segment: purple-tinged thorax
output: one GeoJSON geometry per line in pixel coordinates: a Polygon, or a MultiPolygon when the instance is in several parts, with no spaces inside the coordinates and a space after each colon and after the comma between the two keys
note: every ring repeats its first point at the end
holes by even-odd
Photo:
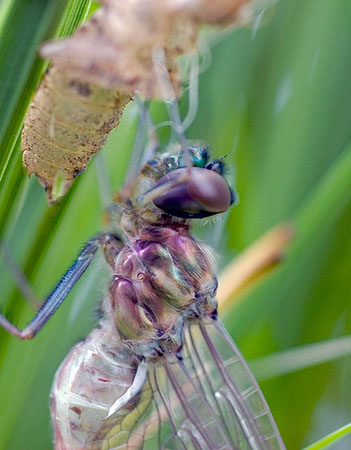
{"type": "Polygon", "coordinates": [[[215,259],[209,246],[195,240],[190,234],[190,224],[188,220],[176,218],[165,214],[153,204],[149,204],[142,208],[138,207],[136,200],[140,194],[150,188],[155,181],[142,175],[135,184],[132,197],[126,202],[120,214],[119,225],[127,237],[126,244],[115,260],[114,269],[114,278],[110,286],[110,300],[114,315],[113,319],[120,336],[135,352],[144,356],[157,356],[164,353],[177,353],[181,347],[183,326],[188,317],[213,314],[217,305],[215,294],[217,283],[215,275],[215,259]]]}

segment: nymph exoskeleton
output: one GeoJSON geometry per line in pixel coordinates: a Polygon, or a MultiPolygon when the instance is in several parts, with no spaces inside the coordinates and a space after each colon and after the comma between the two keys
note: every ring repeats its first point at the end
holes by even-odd
{"type": "Polygon", "coordinates": [[[215,7],[211,0],[189,0],[185,1],[171,0],[104,0],[100,9],[69,38],[44,44],[40,52],[43,57],[50,59],[52,65],[40,86],[29,108],[24,124],[22,139],[23,162],[29,174],[35,174],[46,190],[49,203],[59,200],[68,190],[76,177],[84,171],[92,156],[102,148],[109,134],[119,123],[125,106],[137,92],[144,98],[178,98],[181,90],[181,79],[178,66],[178,56],[195,52],[198,30],[202,24],[226,25],[239,22],[242,16],[242,8],[248,0],[217,1],[215,7]],[[162,53],[162,70],[166,71],[170,87],[166,92],[159,82],[159,57],[162,53]]]}

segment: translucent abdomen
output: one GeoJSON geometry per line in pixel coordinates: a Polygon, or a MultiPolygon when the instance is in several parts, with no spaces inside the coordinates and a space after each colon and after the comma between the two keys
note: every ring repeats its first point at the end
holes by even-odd
{"type": "MultiPolygon", "coordinates": [[[[136,371],[136,361],[134,355],[123,345],[119,341],[116,334],[106,323],[102,323],[100,327],[93,330],[89,336],[73,348],[57,371],[51,393],[51,411],[54,428],[56,450],[63,450],[98,449],[102,448],[102,440],[112,427],[116,436],[120,431],[123,436],[123,429],[127,427],[123,422],[126,415],[133,411],[135,423],[150,401],[150,397],[146,388],[140,396],[136,396],[124,409],[113,416],[113,421],[106,419],[112,404],[126,392],[133,382],[136,371]]],[[[125,441],[124,437],[121,437],[121,442],[125,441]]]]}

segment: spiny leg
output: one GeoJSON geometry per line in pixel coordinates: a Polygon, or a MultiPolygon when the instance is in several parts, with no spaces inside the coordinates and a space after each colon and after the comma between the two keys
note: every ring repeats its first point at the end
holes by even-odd
{"type": "MultiPolygon", "coordinates": [[[[182,122],[179,111],[177,98],[170,79],[166,63],[165,52],[161,49],[156,49],[153,54],[153,61],[156,75],[169,113],[170,121],[154,125],[149,110],[149,102],[143,102],[136,94],[134,99],[139,108],[139,123],[132,156],[132,164],[126,178],[128,183],[135,171],[135,167],[145,164],[147,160],[154,156],[159,147],[156,129],[163,125],[171,126],[176,133],[177,139],[184,151],[185,166],[192,167],[192,160],[185,134],[185,129],[190,126],[196,114],[198,103],[198,84],[199,66],[197,56],[193,58],[190,72],[189,109],[184,122],[182,122]],[[141,152],[144,147],[144,156],[140,161],[144,164],[137,164],[136,158],[141,152]]],[[[190,177],[190,170],[176,179],[159,187],[152,189],[137,199],[137,203],[142,207],[155,198],[172,188],[187,181],[190,177]]],[[[123,190],[116,198],[118,201],[123,200],[123,190]]]]}
{"type": "Polygon", "coordinates": [[[80,253],[75,261],[62,278],[48,297],[39,311],[28,325],[23,329],[19,329],[15,326],[2,315],[0,315],[0,325],[13,335],[22,339],[32,339],[42,328],[59,307],[80,278],[87,269],[98,249],[102,247],[107,262],[112,265],[117,255],[124,245],[121,239],[116,236],[108,234],[101,234],[89,240],[80,253]]]}
{"type": "Polygon", "coordinates": [[[159,48],[153,50],[153,54],[152,56],[154,68],[160,88],[162,93],[163,99],[166,104],[170,118],[172,122],[172,127],[176,134],[178,140],[183,148],[187,148],[187,140],[183,129],[179,111],[178,104],[175,92],[170,79],[166,61],[166,57],[164,49],[159,48]]]}
{"type": "MultiPolygon", "coordinates": [[[[146,102],[142,102],[140,107],[142,108],[141,117],[144,121],[147,131],[147,137],[146,142],[143,146],[143,151],[139,163],[139,169],[144,166],[147,162],[155,157],[158,150],[159,150],[160,144],[157,134],[155,125],[152,119],[149,107],[150,107],[150,102],[146,102]]],[[[138,97],[136,95],[134,100],[138,101],[138,97]]]]}
{"type": "MultiPolygon", "coordinates": [[[[159,146],[156,130],[149,111],[149,104],[143,101],[136,95],[134,99],[139,108],[139,115],[140,115],[138,128],[133,150],[130,167],[126,179],[126,185],[115,197],[116,202],[125,201],[130,196],[129,183],[135,176],[136,168],[139,169],[150,159],[155,156],[155,152],[159,146]],[[139,157],[140,153],[144,153],[144,156],[139,157]],[[145,152],[141,152],[143,148],[145,152]]],[[[137,200],[137,202],[141,208],[160,195],[166,192],[173,187],[187,181],[190,176],[190,172],[187,172],[176,179],[166,183],[161,186],[154,188],[142,195],[137,200]]],[[[185,152],[186,161],[190,156],[190,152],[185,152]]],[[[115,208],[113,205],[109,208],[113,214],[115,208]]],[[[187,165],[191,166],[192,164],[187,161],[187,165]]]]}
{"type": "Polygon", "coordinates": [[[130,196],[129,186],[138,175],[140,169],[145,164],[146,160],[151,159],[159,144],[157,138],[155,143],[154,137],[156,136],[155,132],[151,135],[151,127],[153,126],[149,110],[149,101],[142,100],[136,93],[133,98],[137,107],[139,116],[136,134],[127,172],[124,181],[124,188],[116,194],[112,196],[111,186],[111,182],[107,168],[106,161],[103,153],[98,153],[94,159],[97,172],[101,203],[106,213],[107,222],[111,222],[113,216],[119,209],[112,201],[119,202],[130,196]],[[149,158],[145,156],[147,148],[146,142],[151,141],[154,150],[149,158]]]}
{"type": "Polygon", "coordinates": [[[189,170],[173,180],[153,188],[138,198],[137,203],[141,208],[156,198],[176,186],[186,182],[190,179],[191,173],[190,169],[193,165],[188,143],[185,134],[185,127],[189,127],[195,117],[198,105],[198,84],[199,66],[197,56],[193,58],[190,74],[189,105],[189,110],[183,123],[181,120],[176,95],[171,82],[167,68],[165,54],[164,50],[158,49],[154,51],[153,60],[155,71],[168,110],[170,121],[154,125],[149,110],[149,102],[143,102],[136,94],[134,99],[139,108],[139,123],[132,156],[130,168],[126,177],[127,181],[126,187],[114,197],[117,202],[128,200],[128,182],[135,176],[135,167],[142,165],[137,163],[137,158],[141,153],[141,149],[144,148],[144,157],[138,160],[144,164],[154,155],[159,146],[156,129],[166,125],[172,127],[183,150],[185,163],[189,170]]]}
{"type": "MultiPolygon", "coordinates": [[[[146,143],[148,136],[149,131],[148,129],[150,124],[152,123],[149,110],[149,101],[143,101],[136,93],[133,100],[137,106],[139,116],[136,134],[133,147],[128,170],[125,180],[126,184],[127,184],[134,180],[138,175],[139,170],[144,164],[143,162],[144,158],[143,154],[145,153],[146,143]]],[[[156,144],[158,148],[158,141],[156,144]]]]}
{"type": "Polygon", "coordinates": [[[165,51],[162,49],[155,49],[153,52],[153,62],[156,75],[163,97],[163,99],[167,107],[170,120],[157,125],[157,128],[168,124],[175,133],[177,141],[180,143],[181,147],[184,151],[184,155],[186,166],[191,167],[192,163],[190,152],[188,150],[188,141],[185,134],[186,129],[190,126],[196,115],[198,104],[198,82],[199,70],[197,56],[194,56],[193,60],[192,69],[190,72],[189,106],[189,108],[187,115],[183,123],[181,120],[177,97],[172,84],[167,67],[165,51]]]}
{"type": "Polygon", "coordinates": [[[184,132],[188,129],[195,119],[198,110],[199,78],[200,69],[199,64],[198,55],[194,54],[191,59],[189,75],[188,103],[188,110],[186,115],[182,123],[182,128],[184,132]]]}
{"type": "Polygon", "coordinates": [[[159,143],[155,127],[153,123],[149,109],[150,102],[143,100],[136,94],[134,96],[134,101],[137,106],[139,118],[138,125],[128,169],[125,179],[123,188],[113,196],[114,203],[109,205],[106,210],[108,222],[112,221],[112,217],[116,214],[117,216],[120,209],[119,204],[120,203],[128,204],[131,193],[131,186],[136,177],[138,176],[141,169],[148,161],[154,158],[159,147],[159,143]]]}

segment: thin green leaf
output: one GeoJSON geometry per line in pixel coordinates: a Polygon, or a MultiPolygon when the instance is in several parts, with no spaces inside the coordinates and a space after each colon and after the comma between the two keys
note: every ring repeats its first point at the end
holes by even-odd
{"type": "Polygon", "coordinates": [[[329,448],[331,446],[341,439],[346,437],[347,435],[351,436],[351,423],[350,423],[334,431],[336,432],[331,433],[320,440],[304,448],[304,450],[320,450],[329,448]]]}
{"type": "MultiPolygon", "coordinates": [[[[332,166],[319,183],[305,200],[295,218],[288,221],[292,224],[296,231],[296,236],[286,261],[260,290],[271,290],[275,292],[270,301],[269,308],[273,308],[278,306],[284,296],[279,294],[282,279],[289,280],[290,278],[290,283],[296,283],[291,276],[293,268],[300,266],[300,271],[305,269],[301,255],[305,255],[313,251],[314,236],[318,235],[319,239],[327,235],[332,229],[339,218],[341,213],[349,203],[351,194],[350,190],[351,156],[351,143],[344,150],[337,160],[332,166]]],[[[252,305],[250,305],[246,302],[240,302],[235,309],[239,312],[238,319],[231,322],[231,327],[235,326],[236,334],[240,331],[248,319],[244,314],[251,314],[252,305]]],[[[258,310],[262,314],[269,314],[268,304],[263,304],[261,298],[256,298],[256,313],[258,310]]]]}
{"type": "Polygon", "coordinates": [[[2,19],[0,18],[0,59],[1,63],[0,68],[0,156],[0,183],[4,175],[22,127],[24,116],[34,91],[40,80],[47,63],[38,57],[37,52],[39,45],[43,40],[71,32],[87,13],[90,4],[90,0],[67,0],[60,2],[53,0],[13,0],[3,11],[2,19]]]}
{"type": "Polygon", "coordinates": [[[341,357],[351,356],[351,336],[342,337],[333,339],[322,342],[315,343],[283,351],[250,361],[250,366],[258,380],[263,380],[293,372],[317,365],[332,361],[341,357]]]}

